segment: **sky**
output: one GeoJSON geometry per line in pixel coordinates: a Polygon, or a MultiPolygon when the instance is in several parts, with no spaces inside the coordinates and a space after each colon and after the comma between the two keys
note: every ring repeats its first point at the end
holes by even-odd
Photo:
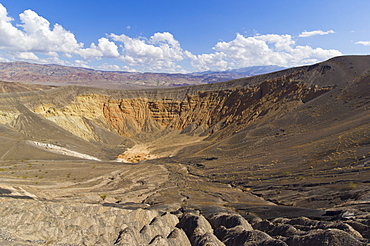
{"type": "Polygon", "coordinates": [[[312,0],[308,1],[286,0],[137,0],[107,0],[103,1],[67,0],[0,0],[0,62],[23,61],[44,64],[56,64],[106,70],[137,72],[153,72],[182,73],[223,70],[254,66],[274,65],[290,67],[317,63],[339,55],[370,55],[370,0],[312,0]]]}

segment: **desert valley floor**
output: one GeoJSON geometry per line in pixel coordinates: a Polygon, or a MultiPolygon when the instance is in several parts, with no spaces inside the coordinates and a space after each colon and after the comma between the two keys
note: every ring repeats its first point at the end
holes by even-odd
{"type": "Polygon", "coordinates": [[[0,245],[262,245],[266,246],[301,245],[368,245],[370,238],[370,56],[345,56],[334,58],[322,63],[246,78],[211,84],[161,89],[117,90],[71,86],[60,87],[56,86],[1,82],[0,109],[0,245]]]}

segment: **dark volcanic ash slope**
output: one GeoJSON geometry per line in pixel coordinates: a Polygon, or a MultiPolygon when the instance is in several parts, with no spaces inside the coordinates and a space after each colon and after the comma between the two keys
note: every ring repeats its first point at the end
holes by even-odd
{"type": "MultiPolygon", "coordinates": [[[[75,87],[56,88],[48,90],[4,93],[0,94],[0,155],[4,167],[2,171],[4,185],[19,185],[18,193],[36,199],[95,203],[104,200],[107,206],[127,206],[132,204],[157,208],[182,208],[183,216],[179,226],[193,245],[203,245],[211,241],[217,245],[237,245],[243,237],[258,245],[301,245],[304,241],[311,245],[328,239],[331,243],[363,245],[367,238],[370,188],[369,184],[370,140],[370,56],[350,56],[334,58],[321,63],[248,78],[213,84],[167,89],[120,91],[75,87]],[[253,229],[237,218],[238,224],[230,225],[210,212],[219,211],[221,207],[231,209],[250,219],[253,229]],[[334,217],[351,219],[348,224],[322,224],[316,220],[325,218],[325,210],[329,219],[334,217]],[[43,163],[51,162],[54,177],[43,171],[43,163]],[[108,161],[117,159],[132,162],[147,162],[135,164],[116,164],[108,161]],[[188,208],[199,209],[207,218],[195,213],[189,213],[188,208]],[[246,215],[251,212],[270,221],[263,221],[246,215]],[[294,221],[287,219],[301,216],[310,217],[294,221]],[[17,179],[12,169],[21,168],[17,179]],[[42,180],[39,173],[31,177],[31,172],[42,172],[42,180]],[[205,235],[194,235],[201,230],[205,235]],[[271,220],[282,216],[288,218],[271,220]],[[357,229],[358,235],[349,224],[357,229]],[[327,228],[337,228],[333,232],[327,228]],[[28,158],[30,163],[23,164],[28,158]],[[66,171],[67,167],[74,171],[66,171]]],[[[154,223],[148,222],[143,228],[135,228],[131,225],[113,233],[117,244],[125,242],[122,238],[132,237],[141,238],[148,237],[148,243],[161,239],[146,234],[154,223]]],[[[178,238],[185,238],[179,231],[178,238]]]]}

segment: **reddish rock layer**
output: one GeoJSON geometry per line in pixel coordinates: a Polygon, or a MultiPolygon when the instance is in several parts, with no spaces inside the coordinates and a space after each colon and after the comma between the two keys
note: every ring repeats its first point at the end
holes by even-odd
{"type": "Polygon", "coordinates": [[[142,132],[153,132],[161,129],[168,128],[188,132],[203,132],[212,133],[216,130],[220,130],[232,124],[239,125],[244,125],[253,122],[256,118],[260,118],[268,114],[272,115],[282,111],[287,112],[308,101],[328,91],[330,89],[295,83],[291,83],[286,79],[281,79],[265,82],[254,88],[239,88],[227,90],[204,91],[200,91],[192,95],[187,95],[186,100],[180,100],[168,97],[157,100],[146,98],[124,99],[109,99],[102,104],[104,116],[113,129],[117,130],[120,135],[129,136],[142,132]]]}

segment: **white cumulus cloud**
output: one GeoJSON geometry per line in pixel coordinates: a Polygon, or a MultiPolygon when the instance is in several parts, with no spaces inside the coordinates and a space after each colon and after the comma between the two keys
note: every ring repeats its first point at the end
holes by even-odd
{"type": "Polygon", "coordinates": [[[86,61],[82,60],[75,60],[74,64],[72,65],[76,67],[90,68],[92,67],[88,66],[86,61]]]}
{"type": "Polygon", "coordinates": [[[128,66],[123,66],[122,69],[122,71],[129,72],[137,72],[137,70],[128,66]]]}
{"type": "Polygon", "coordinates": [[[39,60],[38,55],[37,57],[34,53],[30,52],[20,52],[16,54],[16,58],[20,60],[32,60],[36,61],[39,60]]]}
{"type": "Polygon", "coordinates": [[[335,33],[333,30],[325,31],[320,30],[316,30],[314,31],[305,31],[300,34],[299,37],[309,37],[319,35],[325,35],[335,33]]]}
{"type": "Polygon", "coordinates": [[[98,40],[98,45],[95,45],[95,43],[92,43],[89,48],[79,50],[78,54],[84,58],[85,59],[95,59],[104,57],[105,58],[114,58],[119,57],[120,53],[119,55],[118,46],[113,42],[108,40],[107,38],[103,37],[98,40]]]}
{"type": "Polygon", "coordinates": [[[187,52],[186,50],[185,55],[192,60],[192,66],[198,70],[198,71],[217,70],[226,70],[231,68],[228,63],[228,62],[224,60],[226,58],[226,54],[225,54],[221,52],[217,52],[209,54],[194,55],[188,51],[187,52]]]}
{"type": "Polygon", "coordinates": [[[174,39],[173,35],[167,32],[163,33],[156,33],[148,39],[142,38],[132,38],[123,34],[121,35],[112,34],[108,36],[115,41],[123,43],[123,53],[120,57],[121,60],[125,62],[130,66],[141,66],[150,70],[167,71],[172,72],[182,68],[175,63],[184,59],[184,53],[178,41],[174,39]]]}
{"type": "Polygon", "coordinates": [[[83,48],[84,44],[77,41],[74,34],[66,30],[61,25],[56,24],[52,27],[50,26],[50,22],[32,10],[26,10],[18,16],[20,17],[21,23],[18,28],[12,24],[13,19],[9,17],[6,8],[0,3],[0,49],[4,49],[17,52],[28,52],[39,53],[54,57],[58,56],[58,53],[64,53],[66,58],[71,58],[73,54],[79,55],[85,59],[94,59],[103,57],[110,58],[119,57],[118,46],[113,42],[104,37],[100,38],[96,46],[93,42],[89,48],[83,48]]]}
{"type": "Polygon", "coordinates": [[[218,69],[222,68],[225,69],[231,66],[236,67],[244,67],[266,65],[277,65],[286,67],[309,64],[327,59],[342,54],[337,50],[327,50],[320,48],[313,48],[309,46],[300,46],[296,44],[291,35],[278,35],[274,34],[258,35],[250,37],[246,37],[240,34],[237,34],[235,39],[229,42],[218,42],[213,48],[216,52],[209,54],[204,54],[198,55],[186,54],[192,61],[192,65],[199,71],[218,69]]]}
{"type": "Polygon", "coordinates": [[[365,46],[370,46],[370,41],[359,41],[355,43],[357,44],[361,44],[365,46]]]}
{"type": "Polygon", "coordinates": [[[97,67],[100,68],[98,69],[109,71],[120,71],[121,69],[118,65],[114,65],[106,63],[103,64],[97,67]]]}
{"type": "MultiPolygon", "coordinates": [[[[248,36],[237,34],[235,38],[229,42],[223,41],[215,44],[211,53],[195,54],[182,48],[179,41],[169,32],[156,32],[150,38],[140,37],[130,37],[124,34],[111,34],[100,38],[86,47],[83,43],[79,42],[71,31],[65,30],[61,24],[51,25],[48,20],[29,9],[18,15],[21,25],[13,25],[13,18],[9,16],[6,8],[0,2],[0,49],[1,55],[0,60],[26,60],[41,63],[53,63],[88,67],[91,61],[104,59],[99,69],[110,70],[168,72],[186,72],[182,66],[191,64],[196,71],[215,70],[224,70],[233,68],[264,65],[295,66],[315,63],[342,54],[338,50],[317,48],[297,45],[291,35],[282,35],[272,34],[248,36]],[[114,59],[119,59],[120,63],[124,62],[123,68],[115,64],[114,59]]],[[[319,30],[310,32],[304,31],[298,37],[306,37],[334,33],[334,30],[324,31],[319,30]]],[[[370,45],[370,41],[360,41],[356,44],[370,45]]]]}
{"type": "Polygon", "coordinates": [[[63,52],[76,53],[83,45],[82,43],[78,43],[73,34],[65,29],[59,24],[55,24],[51,30],[50,24],[47,20],[31,10],[27,10],[19,15],[22,24],[19,26],[23,29],[19,29],[10,22],[13,20],[10,16],[9,18],[6,8],[0,3],[0,49],[4,49],[22,52],[37,52],[47,54],[51,52],[63,52]]]}
{"type": "Polygon", "coordinates": [[[110,41],[106,38],[101,38],[97,41],[99,41],[98,46],[99,50],[101,51],[104,57],[107,57],[112,58],[117,57],[120,55],[118,51],[118,47],[115,43],[110,41]]]}

